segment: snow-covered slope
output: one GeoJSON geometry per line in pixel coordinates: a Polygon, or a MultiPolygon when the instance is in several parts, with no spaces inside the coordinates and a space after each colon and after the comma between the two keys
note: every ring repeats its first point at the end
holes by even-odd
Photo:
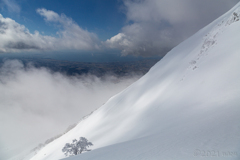
{"type": "Polygon", "coordinates": [[[31,160],[53,160],[60,159],[65,157],[61,151],[64,145],[76,138],[83,136],[90,140],[94,144],[93,151],[74,157],[70,157],[69,160],[111,160],[116,159],[123,160],[137,160],[141,159],[156,160],[171,160],[175,159],[188,160],[205,158],[206,159],[240,159],[240,19],[240,2],[234,8],[219,18],[173,49],[143,77],[125,90],[112,98],[89,117],[80,123],[72,130],[43,148],[38,154],[34,156],[31,160]]]}

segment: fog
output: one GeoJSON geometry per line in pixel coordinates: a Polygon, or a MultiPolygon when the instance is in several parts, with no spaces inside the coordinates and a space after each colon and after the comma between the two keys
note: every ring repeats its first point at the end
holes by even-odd
{"type": "Polygon", "coordinates": [[[92,111],[98,108],[108,100],[112,96],[121,91],[139,78],[140,76],[133,75],[126,77],[118,78],[112,75],[107,75],[101,78],[99,78],[93,75],[73,76],[67,76],[61,73],[53,72],[46,68],[36,68],[29,64],[25,67],[22,62],[15,60],[8,60],[3,63],[0,68],[0,150],[0,159],[4,158],[5,159],[24,150],[37,145],[38,143],[43,142],[47,139],[64,132],[69,125],[76,123],[84,116],[88,114],[92,111]]]}

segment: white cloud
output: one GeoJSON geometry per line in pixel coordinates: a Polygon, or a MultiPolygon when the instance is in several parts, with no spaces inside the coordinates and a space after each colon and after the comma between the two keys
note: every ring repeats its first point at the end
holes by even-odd
{"type": "Polygon", "coordinates": [[[13,20],[9,18],[4,18],[0,13],[0,36],[1,34],[0,43],[0,52],[12,52],[20,50],[27,50],[46,49],[51,48],[51,43],[55,42],[55,38],[48,36],[43,36],[36,32],[32,35],[25,26],[19,24],[13,20]]]}
{"type": "Polygon", "coordinates": [[[44,20],[48,22],[58,23],[61,27],[58,32],[58,37],[46,36],[41,34],[37,31],[33,34],[29,32],[29,31],[25,26],[21,25],[13,20],[9,18],[4,18],[0,13],[0,32],[1,36],[0,41],[0,52],[14,52],[23,51],[46,50],[98,50],[100,47],[100,42],[95,34],[87,31],[78,26],[74,21],[63,14],[59,15],[52,11],[44,9],[38,9],[37,12],[46,19],[44,20]]]}
{"type": "Polygon", "coordinates": [[[28,147],[35,147],[34,144],[44,141],[52,136],[63,132],[70,125],[79,121],[84,116],[99,107],[104,103],[112,96],[119,92],[140,77],[136,76],[118,78],[111,75],[107,75],[102,79],[96,77],[91,75],[68,77],[60,73],[54,73],[44,68],[37,68],[30,66],[24,67],[22,63],[16,60],[14,61],[6,61],[0,69],[0,134],[0,142],[1,148],[0,153],[0,157],[4,156],[9,156],[18,154],[12,149],[19,149],[22,151],[28,147]]]}
{"type": "Polygon", "coordinates": [[[50,22],[55,22],[60,24],[63,28],[63,30],[60,30],[58,33],[61,38],[61,40],[57,43],[61,45],[59,46],[64,46],[65,48],[72,49],[77,49],[82,50],[80,49],[88,50],[95,49],[99,49],[100,42],[96,34],[89,32],[86,30],[84,30],[80,27],[70,18],[63,14],[59,15],[53,11],[47,10],[43,8],[44,9],[37,9],[37,13],[38,13],[45,18],[45,21],[50,22]]]}
{"type": "Polygon", "coordinates": [[[39,15],[40,13],[40,15],[45,17],[45,21],[52,21],[56,22],[61,20],[60,16],[56,13],[50,10],[47,10],[43,8],[42,9],[38,9],[36,10],[39,15]]]}
{"type": "Polygon", "coordinates": [[[9,12],[14,12],[19,13],[21,11],[21,7],[17,4],[15,0],[2,0],[5,5],[6,5],[9,12]]]}
{"type": "Polygon", "coordinates": [[[123,54],[130,54],[147,56],[150,55],[164,55],[166,51],[185,39],[212,21],[225,12],[238,2],[238,0],[227,0],[229,1],[221,0],[163,0],[123,0],[125,7],[125,12],[127,19],[129,23],[123,27],[121,33],[113,37],[106,41],[106,46],[113,48],[117,48],[121,50],[123,54]]]}
{"type": "Polygon", "coordinates": [[[127,25],[122,28],[122,32],[111,38],[106,41],[105,44],[108,47],[113,48],[117,48],[121,50],[123,55],[134,54],[132,55],[150,56],[158,54],[159,52],[163,52],[165,53],[168,49],[172,47],[171,30],[172,29],[164,29],[158,30],[158,26],[154,24],[143,23],[139,24],[140,23],[133,23],[135,24],[127,25]]]}

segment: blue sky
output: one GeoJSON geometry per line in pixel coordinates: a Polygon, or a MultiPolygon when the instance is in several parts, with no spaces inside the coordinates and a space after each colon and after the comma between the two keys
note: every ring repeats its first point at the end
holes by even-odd
{"type": "Polygon", "coordinates": [[[53,35],[58,29],[50,24],[45,23],[42,17],[36,13],[36,9],[41,8],[45,8],[53,11],[59,14],[63,13],[67,16],[72,18],[81,27],[97,34],[101,39],[105,40],[119,33],[126,20],[126,17],[121,9],[122,4],[121,1],[109,0],[71,0],[69,3],[69,0],[24,0],[14,1],[10,0],[19,6],[20,11],[16,10],[12,10],[8,8],[8,6],[2,4],[1,12],[4,17],[8,17],[13,19],[19,23],[25,25],[32,33],[36,30],[43,33],[53,35]]]}
{"type": "Polygon", "coordinates": [[[115,52],[123,55],[146,56],[163,56],[169,50],[224,13],[236,4],[240,0],[190,0],[96,0],[4,0],[0,0],[0,53],[30,53],[34,52],[41,53],[56,52],[67,53],[71,52],[78,53],[106,53],[115,52]]]}

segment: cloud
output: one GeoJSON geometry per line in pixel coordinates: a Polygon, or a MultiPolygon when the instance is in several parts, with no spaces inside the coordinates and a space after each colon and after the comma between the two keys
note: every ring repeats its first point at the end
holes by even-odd
{"type": "Polygon", "coordinates": [[[25,26],[21,25],[13,20],[9,18],[4,18],[0,13],[0,36],[1,34],[0,43],[0,52],[14,52],[26,50],[32,50],[39,49],[37,50],[51,49],[53,48],[55,43],[56,43],[56,38],[48,36],[43,36],[38,33],[40,32],[35,31],[35,33],[31,34],[27,28],[25,26]]]}
{"type": "Polygon", "coordinates": [[[121,49],[123,54],[129,54],[146,56],[153,55],[164,55],[166,51],[170,49],[215,19],[228,10],[239,1],[237,0],[230,0],[228,1],[222,0],[153,0],[123,0],[125,8],[125,12],[127,19],[128,23],[123,27],[120,33],[114,36],[106,41],[106,46],[113,48],[121,49]]]}
{"type": "Polygon", "coordinates": [[[0,52],[7,52],[36,51],[36,50],[45,51],[54,50],[52,51],[67,50],[99,50],[100,46],[100,42],[96,34],[84,30],[79,26],[70,18],[69,18],[63,14],[59,15],[52,11],[44,9],[37,9],[37,13],[44,17],[47,22],[55,23],[60,25],[59,31],[57,33],[57,37],[48,36],[40,34],[38,31],[35,31],[34,34],[30,33],[28,29],[24,26],[20,24],[9,18],[4,18],[0,13],[0,33],[1,37],[0,42],[0,52]]]}
{"type": "Polygon", "coordinates": [[[14,12],[19,13],[21,11],[21,7],[17,4],[15,0],[2,0],[2,1],[6,6],[9,12],[14,12]]]}
{"type": "MultiPolygon", "coordinates": [[[[1,36],[0,43],[0,52],[11,52],[34,51],[67,51],[72,50],[83,51],[81,50],[94,51],[116,49],[121,50],[122,54],[126,55],[130,54],[134,55],[149,56],[158,55],[163,56],[172,48],[199,30],[224,13],[236,4],[238,0],[184,0],[123,0],[124,8],[124,12],[126,15],[126,25],[124,25],[119,33],[105,41],[99,40],[97,35],[85,29],[83,29],[69,17],[63,14],[59,14],[53,11],[42,8],[37,9],[36,12],[43,17],[46,22],[56,25],[59,29],[56,36],[48,36],[41,34],[37,31],[30,33],[26,27],[9,18],[5,18],[0,14],[0,32],[1,36]]],[[[3,0],[7,3],[14,2],[13,0],[3,0]]]]}
{"type": "Polygon", "coordinates": [[[45,21],[49,21],[58,22],[58,21],[62,23],[61,21],[65,21],[63,20],[66,19],[66,21],[72,21],[64,15],[63,14],[61,18],[57,13],[54,13],[56,12],[49,10],[44,9],[46,8],[41,8],[40,10],[40,8],[36,10],[37,13],[44,17],[45,17],[45,21]]]}
{"type": "Polygon", "coordinates": [[[95,49],[99,49],[100,45],[100,41],[98,39],[97,35],[86,30],[84,30],[80,27],[70,18],[63,14],[59,15],[56,13],[52,11],[41,8],[43,9],[37,9],[37,13],[38,13],[46,19],[44,20],[48,22],[52,22],[59,23],[63,28],[63,30],[59,30],[58,34],[61,38],[61,40],[57,43],[60,43],[61,46],[65,46],[65,48],[72,49],[80,49],[88,50],[95,49]]]}
{"type": "Polygon", "coordinates": [[[49,138],[63,132],[70,125],[79,121],[84,116],[99,107],[104,103],[112,96],[116,94],[138,79],[140,76],[135,76],[118,78],[112,75],[107,75],[103,78],[99,78],[93,75],[75,76],[70,77],[57,72],[53,72],[45,68],[36,68],[29,65],[26,67],[19,61],[14,60],[10,61],[6,61],[0,68],[0,131],[0,157],[4,155],[7,156],[17,155],[17,152],[13,151],[19,149],[22,151],[28,147],[35,147],[34,145],[44,141],[49,138]]]}
{"type": "Polygon", "coordinates": [[[106,41],[105,44],[108,47],[113,49],[116,48],[121,50],[123,55],[128,55],[128,54],[144,56],[150,56],[164,54],[172,47],[171,30],[171,28],[159,29],[159,26],[155,24],[143,23],[145,24],[133,23],[135,24],[128,25],[122,28],[122,32],[111,38],[106,41]]]}

